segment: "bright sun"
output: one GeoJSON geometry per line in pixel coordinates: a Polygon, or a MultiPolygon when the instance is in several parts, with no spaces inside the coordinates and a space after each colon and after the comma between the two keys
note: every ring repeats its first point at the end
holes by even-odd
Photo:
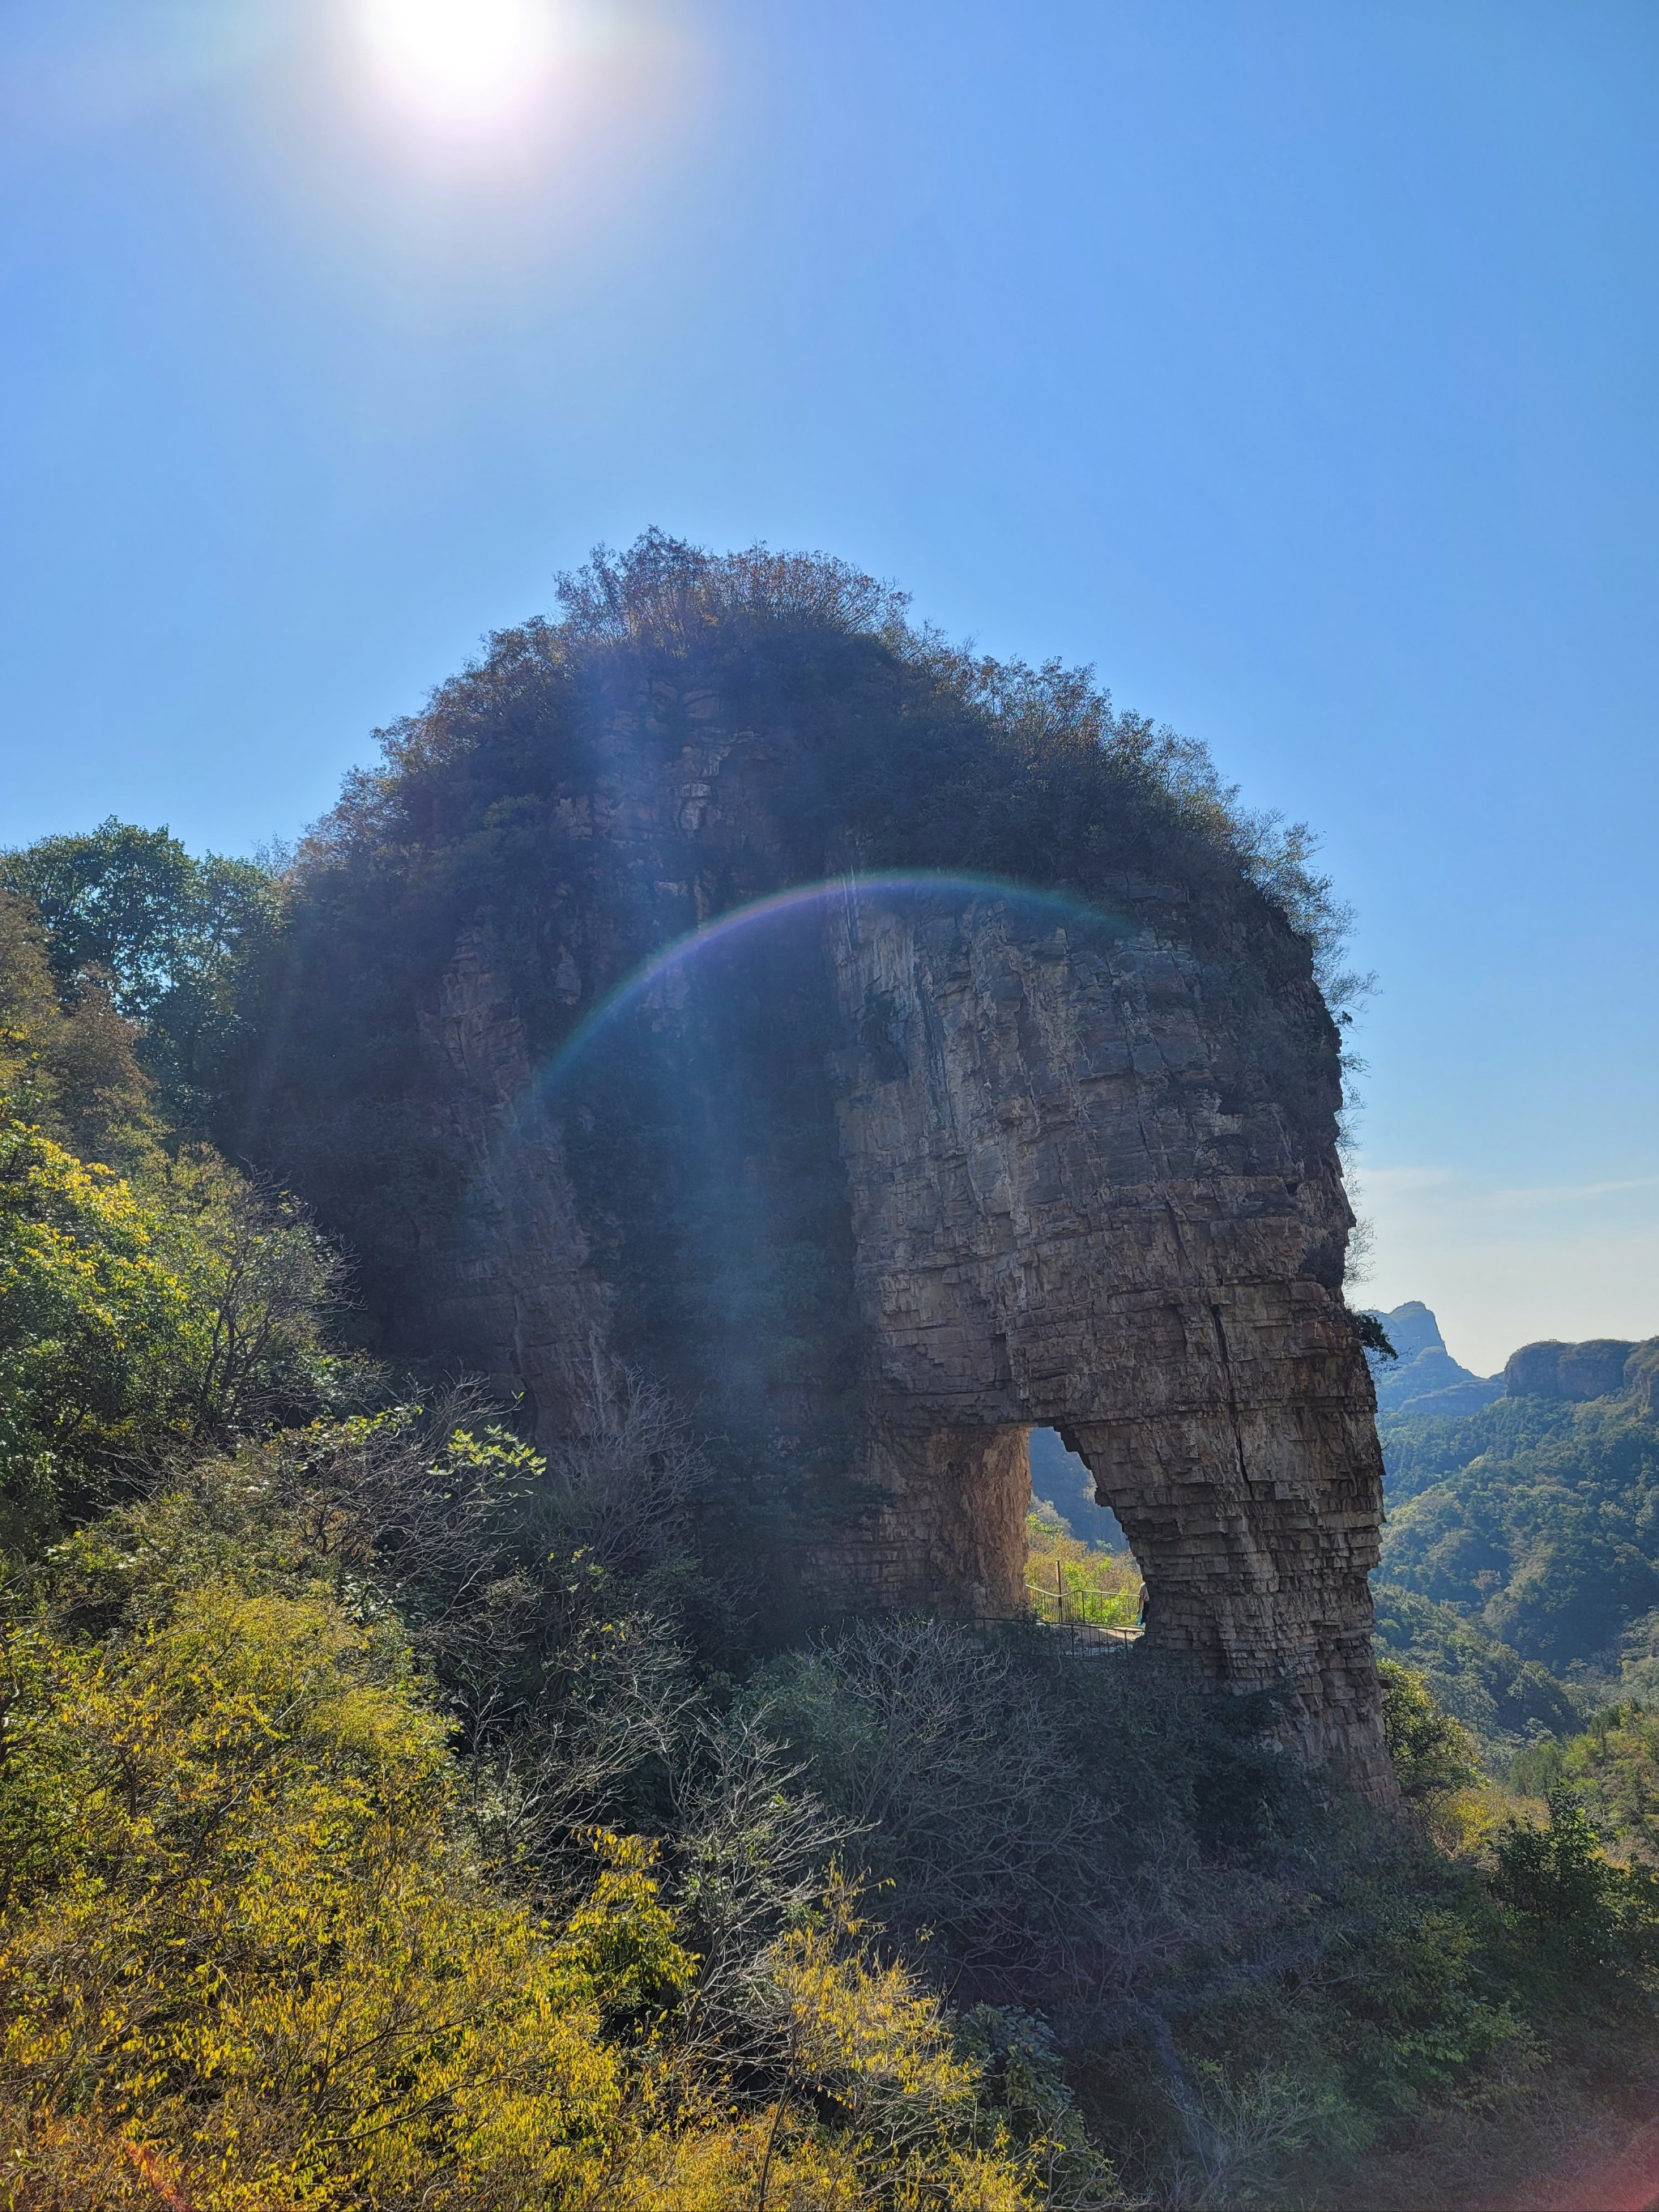
{"type": "Polygon", "coordinates": [[[549,0],[362,0],[362,21],[372,56],[390,91],[433,119],[463,124],[489,121],[525,105],[538,90],[552,58],[553,32],[549,0]]]}

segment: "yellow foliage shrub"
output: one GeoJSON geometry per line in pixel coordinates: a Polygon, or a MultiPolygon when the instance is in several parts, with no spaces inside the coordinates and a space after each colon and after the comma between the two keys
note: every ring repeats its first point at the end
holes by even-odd
{"type": "Polygon", "coordinates": [[[441,1726],[368,1638],[328,1604],[198,1590],[185,1614],[115,1650],[70,1652],[18,1634],[7,1650],[10,1748],[1,1801],[11,1892],[0,1927],[0,2054],[14,2172],[46,2149],[38,2130],[107,2143],[112,2132],[148,2150],[192,2203],[206,2208],[412,2203],[507,2205],[576,2199],[598,2184],[641,2120],[640,2084],[600,2033],[605,2008],[672,2000],[690,1972],[639,1847],[604,1839],[610,1863],[571,1927],[553,1935],[487,1892],[452,1833],[453,1777],[441,1726]]]}
{"type": "Polygon", "coordinates": [[[95,1500],[111,1470],[156,1462],[251,1427],[283,1408],[303,1370],[319,1357],[319,1313],[331,1283],[332,1261],[296,1207],[258,1194],[222,1161],[204,1151],[155,1166],[140,1184],[77,1158],[35,1127],[8,1116],[0,1104],[0,1533],[50,1525],[60,1504],[95,1500]]]}
{"type": "Polygon", "coordinates": [[[0,1493],[18,1511],[46,1511],[70,1471],[92,1458],[144,1450],[170,1434],[188,1434],[188,1382],[208,1358],[214,1316],[160,1214],[107,1168],[84,1164],[32,1127],[0,1118],[0,1493]]]}
{"type": "Polygon", "coordinates": [[[491,1887],[459,1826],[458,1768],[395,1636],[361,1625],[325,1596],[252,1595],[223,1580],[185,1589],[159,1616],[78,1640],[39,1619],[13,1623],[0,1647],[0,2202],[17,2212],[165,2205],[179,2212],[1018,2212],[1034,2203],[1030,2160],[977,2122],[975,2074],[955,2055],[939,2006],[869,1952],[845,1898],[776,1945],[755,2000],[780,2058],[773,2079],[741,2104],[708,2063],[693,2066],[675,2027],[698,1966],[679,1940],[647,1840],[594,1833],[595,1878],[583,1903],[556,1926],[491,1887]]]}

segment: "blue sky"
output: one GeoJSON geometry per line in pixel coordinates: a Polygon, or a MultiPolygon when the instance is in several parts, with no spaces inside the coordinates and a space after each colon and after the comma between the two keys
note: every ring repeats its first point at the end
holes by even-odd
{"type": "Polygon", "coordinates": [[[1376,1223],[1370,1300],[1429,1299],[1457,1353],[1484,1370],[1528,1337],[1659,1332],[1656,662],[1659,13],[1648,2],[1144,0],[544,0],[552,62],[514,112],[466,123],[416,106],[362,34],[368,0],[8,0],[0,21],[0,837],[10,842],[118,812],[228,851],[289,835],[324,807],[374,726],[412,708],[490,629],[549,605],[552,573],[652,522],[703,541],[822,546],[904,584],[921,614],[998,652],[1093,662],[1117,699],[1204,738],[1251,801],[1315,823],[1381,988],[1362,1022],[1361,1202],[1376,1223]]]}

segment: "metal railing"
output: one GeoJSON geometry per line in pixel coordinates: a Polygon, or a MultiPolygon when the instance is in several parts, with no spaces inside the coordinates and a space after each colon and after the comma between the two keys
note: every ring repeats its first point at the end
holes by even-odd
{"type": "Polygon", "coordinates": [[[1037,1629],[1045,1638],[1054,1639],[1063,1656],[1097,1658],[1116,1655],[1133,1647],[1141,1638],[1141,1627],[1081,1620],[1068,1610],[1055,1620],[1043,1620],[1033,1607],[1017,1613],[977,1613],[969,1617],[973,1626],[986,1628],[1019,1626],[1037,1629]]]}
{"type": "Polygon", "coordinates": [[[1120,1650],[1139,1640],[1142,1623],[1132,1626],[1119,1617],[1129,1595],[1067,1588],[1060,1559],[1054,1559],[1053,1593],[1027,1584],[1032,1611],[1043,1626],[1066,1640],[1068,1648],[1090,1656],[1104,1650],[1120,1650]],[[1054,1610],[1052,1620],[1047,1616],[1050,1603],[1054,1610]]]}

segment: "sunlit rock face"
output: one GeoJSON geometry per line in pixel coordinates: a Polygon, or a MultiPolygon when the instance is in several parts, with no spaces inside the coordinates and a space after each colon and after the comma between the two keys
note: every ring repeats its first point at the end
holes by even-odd
{"type": "MultiPolygon", "coordinates": [[[[1300,1144],[1252,1066],[1253,1042],[1237,991],[1182,941],[1169,887],[1124,878],[1110,888],[1122,928],[1101,939],[988,902],[967,915],[884,915],[834,932],[830,951],[847,1028],[874,999],[891,1007],[890,1055],[848,1049],[836,1063],[840,1138],[852,1193],[860,1306],[872,1332],[867,1392],[892,1500],[872,1532],[878,1571],[892,1601],[911,1602],[951,1589],[948,1500],[995,1488],[1008,1437],[1027,1423],[1054,1426],[1088,1464],[1148,1576],[1152,1641],[1194,1656],[1213,1679],[1236,1687],[1284,1683],[1294,1692],[1294,1730],[1312,1748],[1370,1767],[1376,1699],[1366,1576],[1377,1555],[1379,1474],[1370,1389],[1336,1288],[1333,1262],[1351,1221],[1332,1148],[1300,1144]],[[964,1485],[976,1449],[986,1471],[964,1485]]],[[[993,1601],[1013,1601],[1021,1539],[1009,1517],[1007,1556],[981,1568],[993,1601]]],[[[1272,1027],[1275,1011],[1259,999],[1249,1019],[1272,1027]]]]}
{"type": "Polygon", "coordinates": [[[397,858],[394,891],[412,916],[391,951],[361,951],[343,892],[313,885],[307,969],[293,980],[296,1071],[268,1078],[272,1154],[364,1256],[364,1285],[389,1348],[483,1372],[552,1437],[573,1425],[596,1358],[628,1358],[667,1380],[751,1501],[768,1590],[793,1589],[808,1610],[924,1605],[987,1617],[1021,1607],[1029,1427],[1058,1428],[1127,1530],[1150,1585],[1149,1645],[1192,1660],[1218,1686],[1282,1691],[1287,1736],[1386,1796],[1367,1575],[1376,1559],[1382,1492],[1371,1382],[1340,1289],[1351,1219],[1336,1156],[1337,1042],[1303,942],[1237,872],[1108,848],[1084,896],[952,875],[935,839],[927,878],[884,881],[822,795],[800,802],[799,726],[769,726],[711,687],[657,680],[537,752],[504,860],[434,919],[429,860],[397,858]],[[370,1006],[398,1035],[369,1073],[332,1074],[349,1066],[370,1006]],[[720,930],[720,919],[813,882],[827,885],[720,930]]]}

